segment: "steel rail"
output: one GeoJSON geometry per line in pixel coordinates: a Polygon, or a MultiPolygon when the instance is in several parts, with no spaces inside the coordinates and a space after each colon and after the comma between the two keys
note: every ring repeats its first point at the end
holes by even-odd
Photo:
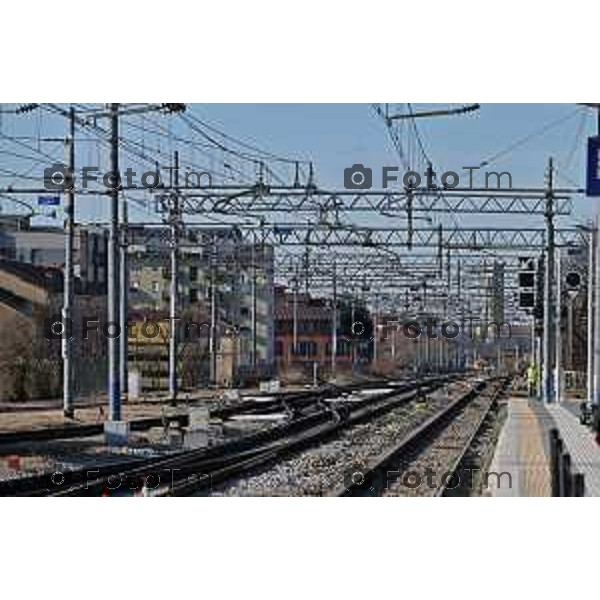
{"type": "Polygon", "coordinates": [[[508,380],[504,379],[500,384],[491,390],[491,395],[490,400],[479,420],[473,432],[465,443],[462,449],[451,467],[448,471],[451,475],[437,488],[435,495],[439,497],[444,496],[450,488],[448,488],[448,483],[452,480],[453,476],[457,472],[474,443],[480,434],[491,412],[497,405],[498,397],[505,391],[508,380]]]}
{"type": "Polygon", "coordinates": [[[155,474],[160,470],[171,470],[175,475],[163,495],[177,495],[190,492],[190,484],[196,490],[214,479],[225,475],[241,474],[246,468],[249,460],[263,463],[299,449],[323,441],[342,428],[379,415],[413,399],[421,388],[435,389],[455,376],[440,376],[425,382],[414,382],[406,385],[409,390],[395,388],[379,396],[366,398],[345,408],[340,402],[337,407],[334,399],[331,405],[316,412],[229,443],[210,448],[183,452],[130,465],[123,469],[113,469],[91,480],[80,476],[74,485],[64,486],[57,490],[38,489],[37,494],[62,496],[69,495],[97,495],[107,488],[111,489],[110,477],[120,476],[120,480],[132,481],[155,474]],[[206,474],[210,479],[202,478],[206,474]]]}
{"type": "Polygon", "coordinates": [[[488,387],[489,381],[479,382],[443,409],[430,417],[402,438],[399,443],[386,450],[381,454],[369,465],[357,470],[356,477],[352,477],[351,481],[333,491],[331,496],[350,497],[362,496],[373,493],[379,494],[387,484],[387,473],[391,470],[396,473],[396,469],[390,469],[393,463],[396,467],[402,459],[415,454],[436,434],[447,426],[463,408],[488,387]]]}

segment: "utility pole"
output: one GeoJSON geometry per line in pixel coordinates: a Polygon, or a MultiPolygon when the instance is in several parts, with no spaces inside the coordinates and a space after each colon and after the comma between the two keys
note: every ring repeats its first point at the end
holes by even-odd
{"type": "Polygon", "coordinates": [[[354,333],[355,313],[354,288],[352,288],[351,295],[351,343],[352,341],[351,350],[351,370],[353,377],[355,372],[355,367],[356,355],[355,357],[356,341],[353,337],[354,333]]]}
{"type": "Polygon", "coordinates": [[[438,335],[437,344],[438,352],[437,371],[438,373],[443,371],[445,362],[444,357],[444,352],[445,350],[441,335],[442,334],[438,335]]]}
{"type": "MultiPolygon", "coordinates": [[[[421,332],[421,336],[425,337],[425,348],[424,347],[425,355],[425,366],[426,370],[430,370],[430,342],[429,333],[425,336],[421,332]]],[[[422,283],[423,289],[423,310],[424,314],[428,315],[427,308],[427,281],[424,279],[422,283]]],[[[429,315],[427,318],[429,319],[429,315]]]]}
{"type": "Polygon", "coordinates": [[[121,326],[121,333],[119,337],[119,368],[122,393],[127,400],[128,388],[128,331],[127,327],[128,319],[129,276],[128,241],[128,209],[125,194],[122,194],[121,201],[121,218],[120,231],[121,235],[119,249],[119,287],[120,291],[119,304],[119,318],[121,326]]]}
{"type": "Polygon", "coordinates": [[[562,284],[561,280],[562,276],[562,252],[558,248],[558,253],[556,267],[556,299],[555,308],[556,312],[555,333],[556,338],[555,349],[555,393],[557,402],[561,402],[562,388],[562,335],[561,326],[562,284]]]}
{"type": "Polygon", "coordinates": [[[299,278],[298,265],[296,265],[295,268],[294,284],[293,299],[293,352],[295,358],[297,356],[298,348],[298,296],[299,278]]]}
{"type": "MultiPolygon", "coordinates": [[[[74,209],[75,200],[74,179],[72,179],[70,187],[66,192],[65,249],[65,261],[63,290],[64,296],[64,302],[62,311],[63,329],[71,322],[73,313],[74,285],[73,253],[74,239],[74,220],[75,216],[74,209]]],[[[63,331],[62,343],[63,365],[63,410],[65,418],[74,418],[74,413],[72,364],[72,342],[69,338],[68,332],[63,331]]],[[[69,135],[67,139],[67,161],[70,174],[74,177],[75,165],[75,109],[71,106],[69,112],[69,135]]]]}
{"type": "Polygon", "coordinates": [[[596,237],[596,232],[592,222],[590,224],[588,234],[588,262],[587,285],[587,387],[587,401],[590,406],[594,401],[593,385],[594,377],[594,333],[595,329],[594,316],[594,289],[595,285],[594,264],[596,237]]]}
{"type": "MultiPolygon", "coordinates": [[[[594,293],[595,307],[593,321],[594,322],[593,329],[593,392],[592,403],[597,406],[600,405],[600,211],[597,207],[595,222],[593,225],[595,236],[595,262],[594,293]]],[[[600,136],[600,105],[596,105],[597,115],[597,132],[600,136]]]]}
{"type": "Polygon", "coordinates": [[[257,261],[255,244],[252,245],[252,272],[251,295],[252,308],[251,313],[252,345],[252,362],[253,372],[256,373],[257,361],[257,266],[256,261],[257,261]]]}
{"type": "Polygon", "coordinates": [[[574,341],[573,337],[574,307],[574,297],[569,293],[566,298],[567,304],[567,343],[566,348],[567,356],[565,359],[565,364],[569,370],[574,370],[574,366],[573,362],[574,358],[574,341]]]}
{"type": "Polygon", "coordinates": [[[241,302],[243,291],[242,265],[245,265],[245,256],[241,256],[241,244],[235,243],[233,249],[233,272],[234,274],[232,286],[233,306],[233,321],[235,325],[234,330],[237,333],[234,346],[234,354],[235,358],[234,369],[236,380],[239,380],[240,375],[241,353],[241,332],[242,328],[241,317],[241,302]]]}
{"type": "Polygon", "coordinates": [[[531,317],[531,325],[530,348],[530,355],[529,364],[535,363],[537,364],[536,349],[536,318],[532,308],[531,317]]]}
{"type": "Polygon", "coordinates": [[[593,312],[594,316],[593,355],[593,404],[600,405],[600,288],[599,290],[600,281],[600,212],[596,217],[594,226],[596,234],[594,290],[595,288],[595,307],[593,312]]]}
{"type": "Polygon", "coordinates": [[[554,312],[553,308],[554,258],[555,247],[554,236],[554,204],[553,181],[554,172],[553,159],[550,157],[548,165],[546,200],[546,256],[544,290],[544,312],[543,335],[543,360],[542,379],[543,387],[542,391],[544,402],[549,403],[554,399],[553,381],[554,345],[554,312]]]}
{"type": "Polygon", "coordinates": [[[169,325],[169,395],[171,403],[176,403],[178,390],[177,381],[177,306],[179,258],[179,233],[180,221],[179,198],[179,153],[175,150],[174,157],[173,180],[174,188],[169,205],[169,213],[171,240],[170,265],[170,302],[169,325]]]}
{"type": "Polygon", "coordinates": [[[333,272],[333,287],[332,310],[332,332],[331,355],[331,375],[332,379],[335,379],[336,371],[337,343],[337,261],[334,255],[333,272]]]}
{"type": "Polygon", "coordinates": [[[379,334],[378,332],[379,324],[379,304],[377,296],[375,299],[374,313],[373,324],[373,361],[375,369],[377,369],[378,363],[378,346],[379,342],[378,338],[379,334]]]}
{"type": "Polygon", "coordinates": [[[210,379],[213,386],[217,387],[217,358],[216,354],[217,350],[216,343],[217,328],[216,297],[216,273],[217,261],[216,238],[216,234],[212,234],[212,242],[210,263],[211,277],[210,275],[211,287],[210,291],[211,295],[211,320],[209,353],[210,357],[210,379]]]}
{"type": "Polygon", "coordinates": [[[462,283],[461,262],[460,258],[457,262],[457,275],[456,279],[457,295],[457,301],[460,308],[461,329],[459,335],[459,353],[460,369],[464,371],[466,364],[466,355],[465,348],[466,350],[465,337],[465,308],[464,303],[462,300],[462,283]]]}
{"type": "MultiPolygon", "coordinates": [[[[119,103],[112,103],[109,108],[110,114],[110,169],[113,176],[113,185],[109,191],[110,205],[110,220],[108,250],[108,325],[117,335],[123,335],[119,321],[119,204],[119,190],[120,186],[119,171],[119,103]]],[[[119,362],[119,341],[116,335],[111,335],[108,340],[108,370],[109,417],[111,421],[121,421],[121,392],[119,362]]]]}

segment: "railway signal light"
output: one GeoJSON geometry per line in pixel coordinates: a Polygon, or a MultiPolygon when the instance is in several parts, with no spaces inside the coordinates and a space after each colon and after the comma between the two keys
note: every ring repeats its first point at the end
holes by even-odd
{"type": "Polygon", "coordinates": [[[535,272],[520,272],[519,275],[519,288],[533,288],[535,284],[535,272]]]}
{"type": "Polygon", "coordinates": [[[519,257],[519,262],[520,270],[518,274],[519,292],[519,307],[523,309],[534,309],[536,302],[536,282],[535,259],[531,257],[519,257]]]}
{"type": "Polygon", "coordinates": [[[563,255],[561,266],[561,271],[564,275],[562,281],[564,291],[572,298],[580,294],[587,286],[588,262],[588,249],[582,246],[577,246],[573,247],[569,247],[563,255]]]}
{"type": "Polygon", "coordinates": [[[581,285],[581,276],[579,272],[575,271],[571,271],[566,274],[565,278],[565,282],[569,291],[578,291],[581,285]]]}
{"type": "Polygon", "coordinates": [[[535,293],[532,291],[519,291],[519,308],[526,308],[531,309],[535,307],[535,293]]]}

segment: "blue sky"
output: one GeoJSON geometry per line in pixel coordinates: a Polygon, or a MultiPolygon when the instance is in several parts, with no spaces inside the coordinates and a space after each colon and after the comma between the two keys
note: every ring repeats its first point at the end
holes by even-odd
{"type": "MultiPolygon", "coordinates": [[[[459,171],[462,166],[476,165],[502,152],[485,170],[511,171],[514,187],[543,187],[548,157],[553,156],[557,171],[557,185],[565,187],[585,187],[585,152],[587,136],[596,134],[596,117],[593,111],[573,104],[483,104],[477,113],[441,118],[421,119],[418,123],[427,152],[439,170],[459,171]]],[[[340,189],[343,185],[343,169],[355,163],[362,163],[376,170],[385,165],[397,165],[399,161],[388,139],[384,123],[375,114],[370,104],[277,104],[273,105],[227,104],[223,105],[195,105],[193,111],[205,120],[210,121],[234,135],[257,142],[275,152],[300,158],[309,158],[315,162],[318,185],[340,189]]],[[[581,220],[588,218],[594,211],[593,202],[580,195],[574,202],[574,219],[581,220]]],[[[433,105],[412,105],[415,111],[432,108],[433,105]]],[[[487,218],[478,216],[473,222],[484,224],[487,218]]]]}
{"type": "MultiPolygon", "coordinates": [[[[548,157],[553,156],[557,166],[557,183],[565,187],[584,186],[586,137],[596,133],[596,119],[592,111],[570,104],[484,104],[477,113],[441,118],[421,119],[418,123],[424,145],[437,170],[460,171],[462,166],[478,164],[561,119],[566,119],[498,157],[486,169],[491,170],[508,170],[513,174],[513,186],[542,186],[548,157]]],[[[355,163],[363,163],[376,171],[385,165],[398,165],[399,161],[388,139],[384,124],[370,105],[353,104],[188,104],[188,112],[236,137],[277,154],[314,162],[318,186],[332,189],[343,188],[343,169],[355,163]]],[[[22,117],[3,115],[1,132],[6,136],[64,135],[66,125],[63,118],[33,113],[22,117]]],[[[43,158],[36,164],[8,156],[9,151],[29,153],[5,138],[0,138],[0,164],[19,173],[29,172],[39,177],[47,161],[43,158]]],[[[148,135],[141,136],[137,130],[128,127],[127,122],[139,127],[140,117],[128,117],[122,130],[150,153],[161,153],[166,157],[178,144],[148,135]]],[[[108,152],[101,143],[82,140],[78,145],[79,164],[98,161],[106,164],[108,152]]],[[[189,147],[179,147],[183,165],[188,160],[202,163],[218,170],[231,159],[219,151],[214,151],[210,158],[190,153],[189,147]]],[[[175,135],[187,136],[191,132],[177,118],[164,116],[159,123],[175,135]]],[[[64,152],[60,143],[28,141],[35,147],[60,160],[64,152]]],[[[575,217],[580,220],[592,213],[592,202],[582,197],[575,201],[575,217]]],[[[82,218],[103,218],[104,206],[91,206],[80,208],[82,218]]],[[[17,182],[8,175],[0,173],[0,185],[17,182]]],[[[414,104],[414,111],[429,109],[432,105],[414,104]]],[[[404,109],[405,105],[390,105],[390,110],[404,109]]],[[[7,213],[11,206],[4,201],[3,208],[7,213]]]]}
{"type": "MultiPolygon", "coordinates": [[[[369,105],[351,104],[285,104],[273,105],[230,104],[226,105],[197,105],[193,108],[201,117],[216,123],[230,133],[259,141],[262,145],[282,154],[312,158],[318,166],[319,181],[326,185],[341,186],[343,168],[356,161],[376,166],[397,160],[388,142],[384,125],[369,105]]],[[[426,141],[426,146],[435,163],[453,171],[464,165],[476,164],[552,121],[573,113],[572,118],[494,162],[492,166],[512,170],[516,185],[539,185],[543,180],[543,175],[548,156],[553,155],[559,167],[566,162],[574,144],[581,120],[585,119],[584,135],[594,134],[595,119],[591,111],[580,110],[585,116],[578,116],[576,104],[484,104],[476,114],[419,120],[419,127],[426,141]]],[[[581,138],[566,175],[583,185],[583,152],[585,139],[581,138]]],[[[414,105],[415,110],[432,107],[430,105],[414,105]]]]}

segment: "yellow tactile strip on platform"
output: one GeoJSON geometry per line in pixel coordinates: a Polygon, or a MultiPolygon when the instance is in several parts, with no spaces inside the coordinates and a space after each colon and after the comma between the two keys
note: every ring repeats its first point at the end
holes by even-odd
{"type": "Polygon", "coordinates": [[[515,399],[511,401],[516,403],[515,408],[518,412],[519,432],[519,461],[522,466],[521,488],[520,492],[522,496],[538,497],[551,495],[550,471],[548,458],[544,449],[543,435],[544,431],[536,414],[526,400],[515,399]]]}
{"type": "Polygon", "coordinates": [[[508,401],[506,420],[500,434],[488,475],[488,486],[484,494],[499,497],[540,496],[550,496],[550,474],[548,460],[544,448],[545,427],[542,419],[543,415],[537,413],[535,404],[530,405],[527,398],[511,397],[508,401]]]}

